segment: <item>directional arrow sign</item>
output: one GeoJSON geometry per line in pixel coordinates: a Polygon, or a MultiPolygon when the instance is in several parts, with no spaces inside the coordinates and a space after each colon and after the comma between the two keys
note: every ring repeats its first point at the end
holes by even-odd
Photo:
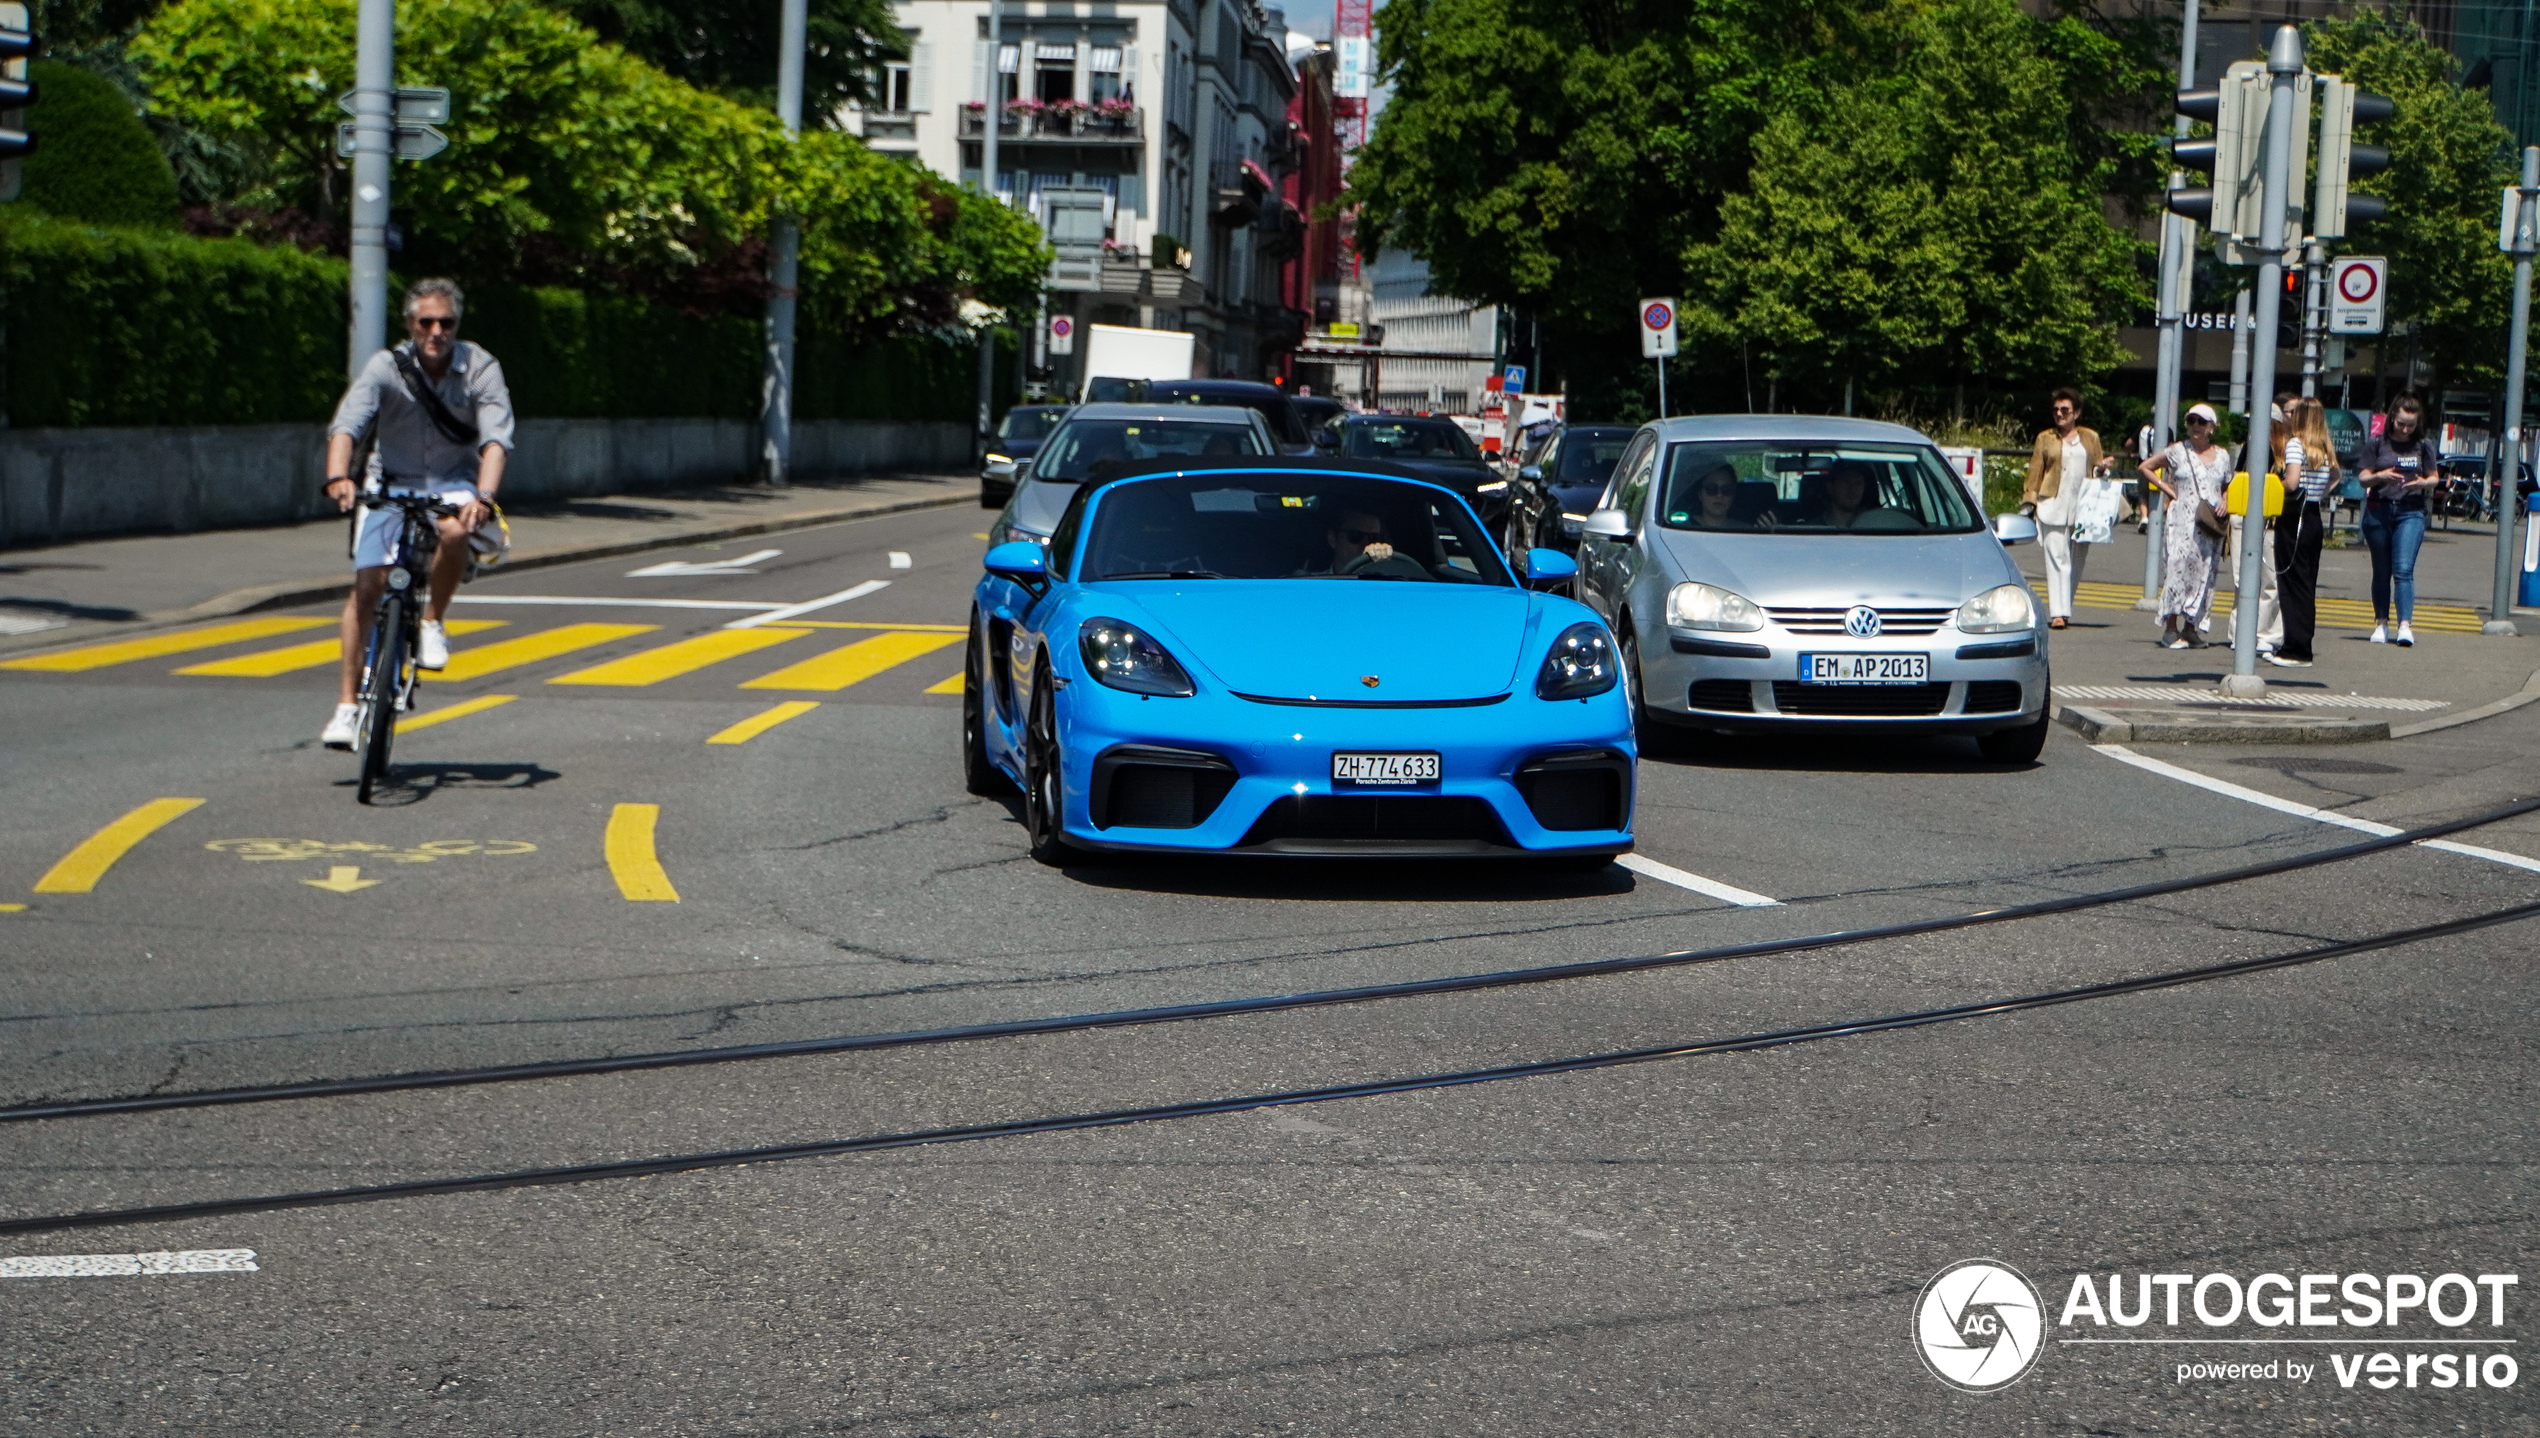
{"type": "Polygon", "coordinates": [[[779,557],[783,551],[779,549],[766,549],[741,557],[712,561],[693,562],[673,561],[656,564],[628,572],[627,577],[678,577],[706,575],[756,573],[748,567],[779,557]]]}
{"type": "Polygon", "coordinates": [[[382,881],[361,879],[359,866],[330,866],[328,878],[302,880],[304,884],[340,894],[348,894],[375,885],[382,881]]]}
{"type": "MultiPolygon", "coordinates": [[[[393,146],[394,158],[408,160],[421,160],[431,158],[446,149],[449,143],[447,136],[431,125],[400,121],[395,127],[393,146]]],[[[356,123],[350,121],[339,123],[337,145],[339,156],[350,157],[357,153],[356,123]]]]}

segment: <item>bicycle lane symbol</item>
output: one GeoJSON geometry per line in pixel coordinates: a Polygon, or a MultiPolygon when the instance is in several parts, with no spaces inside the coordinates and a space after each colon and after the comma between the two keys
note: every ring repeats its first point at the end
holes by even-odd
{"type": "Polygon", "coordinates": [[[208,851],[228,853],[250,863],[326,863],[325,877],[301,878],[303,885],[347,895],[378,885],[383,880],[362,877],[363,865],[411,866],[469,857],[511,857],[536,852],[536,844],[518,840],[439,839],[406,846],[366,841],[331,842],[311,839],[236,838],[211,841],[204,846],[208,851]]]}

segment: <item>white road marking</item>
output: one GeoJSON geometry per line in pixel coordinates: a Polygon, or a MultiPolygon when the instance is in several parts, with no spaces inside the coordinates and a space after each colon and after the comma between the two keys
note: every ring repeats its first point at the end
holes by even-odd
{"type": "Polygon", "coordinates": [[[135,1276],[258,1271],[255,1250],[242,1248],[134,1253],[0,1257],[0,1279],[135,1276]]]}
{"type": "Polygon", "coordinates": [[[1626,868],[1664,882],[1736,905],[1748,907],[1779,907],[1781,902],[1770,897],[1713,880],[1634,854],[1619,855],[1616,862],[1626,868]]]}
{"type": "Polygon", "coordinates": [[[913,565],[912,556],[908,552],[892,551],[888,553],[889,567],[895,570],[911,569],[913,565]]]}
{"type": "Polygon", "coordinates": [[[704,561],[668,561],[629,571],[626,577],[681,577],[756,573],[748,567],[780,556],[783,550],[770,548],[735,558],[704,561]]]}
{"type": "Polygon", "coordinates": [[[748,628],[795,618],[856,599],[888,587],[890,580],[869,580],[845,590],[807,602],[769,610],[727,623],[724,628],[748,628]]]}
{"type": "Polygon", "coordinates": [[[729,611],[774,611],[788,606],[772,602],[722,601],[684,599],[462,594],[454,597],[458,603],[610,607],[616,606],[729,611]]]}
{"type": "MultiPolygon", "coordinates": [[[[2297,817],[2342,827],[2378,837],[2386,837],[2404,832],[2401,828],[2287,800],[2136,753],[2121,745],[2093,746],[2093,750],[2139,768],[2221,795],[2297,817]]],[[[2448,840],[2421,840],[2417,846],[2446,851],[2540,873],[2540,859],[2448,840]]]]}

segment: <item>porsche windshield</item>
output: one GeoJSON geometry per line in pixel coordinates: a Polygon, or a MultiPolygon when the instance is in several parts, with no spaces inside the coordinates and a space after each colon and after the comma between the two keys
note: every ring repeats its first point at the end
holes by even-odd
{"type": "Polygon", "coordinates": [[[1041,450],[1032,471],[1038,479],[1079,484],[1092,476],[1096,465],[1158,458],[1242,456],[1269,453],[1255,426],[1219,421],[1156,419],[1073,419],[1063,425],[1041,450]]]}
{"type": "Polygon", "coordinates": [[[1909,534],[1970,532],[1984,527],[1963,483],[1930,448],[1906,445],[1731,442],[1676,443],[1667,453],[1655,516],[1667,528],[1789,534],[1909,534]]]}
{"type": "Polygon", "coordinates": [[[1265,471],[1134,480],[1099,493],[1080,577],[1087,581],[1158,578],[1338,579],[1503,585],[1514,583],[1487,535],[1459,502],[1433,488],[1379,479],[1265,471]]]}

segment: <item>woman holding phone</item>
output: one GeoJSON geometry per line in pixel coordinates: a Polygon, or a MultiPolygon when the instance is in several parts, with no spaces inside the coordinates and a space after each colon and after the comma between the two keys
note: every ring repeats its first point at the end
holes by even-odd
{"type": "Polygon", "coordinates": [[[2370,642],[2411,646],[2415,564],[2427,523],[2429,490],[2440,483],[2440,454],[2427,432],[2423,402],[2413,396],[2402,396],[2391,409],[2381,433],[2367,439],[2358,460],[2358,475],[2366,489],[2360,528],[2373,563],[2371,594],[2377,623],[2370,642]],[[2397,625],[2395,636],[2388,627],[2395,604],[2397,625]]]}

